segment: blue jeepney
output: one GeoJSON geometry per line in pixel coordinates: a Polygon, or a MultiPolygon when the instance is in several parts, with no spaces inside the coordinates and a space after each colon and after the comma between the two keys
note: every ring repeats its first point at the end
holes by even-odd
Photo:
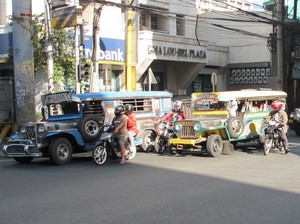
{"type": "Polygon", "coordinates": [[[135,140],[137,145],[140,145],[145,152],[153,145],[156,135],[154,121],[158,119],[171,109],[172,105],[171,101],[173,96],[170,92],[164,91],[146,91],[114,92],[105,92],[77,94],[71,91],[47,94],[42,96],[43,107],[42,112],[43,116],[43,120],[39,122],[30,122],[20,125],[17,133],[11,136],[11,139],[2,145],[2,151],[5,156],[14,158],[17,162],[24,163],[29,163],[36,157],[48,157],[57,165],[65,164],[71,161],[72,155],[76,153],[88,152],[92,150],[94,145],[101,133],[101,126],[111,122],[114,116],[114,109],[116,105],[123,104],[133,104],[137,119],[139,134],[135,140]]]}

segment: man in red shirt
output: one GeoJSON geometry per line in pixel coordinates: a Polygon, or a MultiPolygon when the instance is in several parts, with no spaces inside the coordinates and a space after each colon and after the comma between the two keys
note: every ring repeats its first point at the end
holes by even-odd
{"type": "Polygon", "coordinates": [[[138,135],[138,131],[137,126],[136,117],[133,111],[134,110],[133,105],[129,104],[126,104],[125,107],[125,115],[127,115],[127,126],[128,134],[131,146],[130,145],[130,150],[132,151],[136,150],[136,148],[134,144],[134,137],[138,135]]]}
{"type": "Polygon", "coordinates": [[[170,111],[160,119],[163,121],[167,121],[172,123],[176,121],[182,121],[184,119],[184,115],[182,111],[182,102],[180,101],[176,101],[174,104],[173,109],[174,110],[170,111]]]}

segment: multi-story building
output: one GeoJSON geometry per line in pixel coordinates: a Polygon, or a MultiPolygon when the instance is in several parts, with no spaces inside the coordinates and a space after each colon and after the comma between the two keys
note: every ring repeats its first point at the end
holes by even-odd
{"type": "MultiPolygon", "coordinates": [[[[243,10],[239,10],[239,1],[234,2],[235,6],[229,1],[224,1],[224,8],[220,4],[214,7],[215,2],[211,1],[210,10],[203,8],[193,1],[173,1],[166,0],[158,1],[144,0],[135,2],[133,9],[135,13],[134,28],[137,32],[137,39],[135,48],[137,52],[136,71],[136,89],[150,89],[148,82],[149,67],[153,72],[157,83],[151,86],[151,90],[167,90],[172,91],[177,95],[188,95],[195,91],[212,91],[211,74],[216,72],[217,76],[216,90],[247,88],[271,88],[276,89],[281,88],[276,84],[275,72],[271,64],[271,55],[267,45],[269,34],[273,32],[272,27],[269,22],[271,17],[265,13],[254,13],[249,16],[243,10]]],[[[125,78],[126,48],[115,46],[125,46],[126,28],[127,21],[122,13],[126,12],[126,1],[115,0],[116,5],[104,6],[102,12],[100,22],[100,67],[100,80],[99,90],[125,90],[125,78]],[[114,53],[125,57],[109,57],[114,53]],[[122,16],[111,16],[113,12],[122,16]],[[107,58],[103,52],[107,53],[107,58]]],[[[242,1],[244,10],[257,8],[257,5],[246,1],[242,1]]],[[[86,44],[88,49],[92,44],[86,44]]]]}

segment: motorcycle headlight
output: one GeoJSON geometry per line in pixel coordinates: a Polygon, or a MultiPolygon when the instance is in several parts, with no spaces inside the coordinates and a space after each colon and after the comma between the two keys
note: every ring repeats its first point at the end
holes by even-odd
{"type": "Polygon", "coordinates": [[[165,124],[164,123],[160,123],[159,125],[159,129],[162,129],[160,130],[165,129],[165,124]]]}
{"type": "Polygon", "coordinates": [[[176,123],[175,125],[175,129],[176,131],[180,131],[182,128],[182,124],[180,123],[176,123]]]}
{"type": "Polygon", "coordinates": [[[26,131],[26,126],[25,125],[21,125],[19,128],[19,132],[22,134],[24,134],[26,131]]]}
{"type": "Polygon", "coordinates": [[[201,127],[200,123],[195,123],[193,126],[193,127],[196,132],[200,130],[201,128],[201,127]]]}
{"type": "Polygon", "coordinates": [[[37,131],[39,134],[44,133],[46,129],[44,125],[42,124],[40,124],[39,126],[38,124],[37,131]]]}

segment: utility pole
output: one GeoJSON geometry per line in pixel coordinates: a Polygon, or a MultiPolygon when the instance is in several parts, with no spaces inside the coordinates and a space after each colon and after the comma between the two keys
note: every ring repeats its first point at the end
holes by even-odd
{"type": "Polygon", "coordinates": [[[54,72],[53,55],[52,38],[52,33],[50,15],[50,0],[44,0],[45,7],[45,11],[46,29],[46,44],[47,60],[48,86],[48,92],[50,93],[54,92],[54,84],[53,80],[54,72]]]}
{"type": "Polygon", "coordinates": [[[26,122],[35,120],[35,90],[34,67],[33,53],[32,42],[32,26],[31,22],[32,18],[32,13],[31,9],[32,7],[31,0],[12,0],[13,22],[13,47],[14,67],[15,89],[15,97],[16,101],[15,103],[16,119],[17,125],[26,122]]]}
{"type": "Polygon", "coordinates": [[[100,40],[99,35],[99,22],[103,6],[104,5],[100,5],[96,10],[96,7],[94,11],[93,24],[93,40],[92,59],[92,67],[90,77],[90,92],[94,92],[99,90],[97,89],[96,88],[96,84],[98,84],[99,80],[99,51],[100,47],[99,44],[100,40]]]}
{"type": "Polygon", "coordinates": [[[127,9],[127,17],[126,38],[126,90],[130,91],[132,90],[136,90],[136,75],[137,49],[137,27],[134,10],[129,5],[133,5],[134,1],[135,0],[127,0],[127,3],[129,6],[127,9]]]}
{"type": "Polygon", "coordinates": [[[282,2],[285,0],[280,0],[276,1],[276,17],[278,22],[277,23],[276,31],[277,35],[277,71],[278,83],[278,87],[277,85],[278,90],[282,90],[283,88],[283,80],[284,76],[283,71],[283,48],[282,44],[283,36],[282,28],[283,18],[283,7],[284,3],[282,2]]]}

